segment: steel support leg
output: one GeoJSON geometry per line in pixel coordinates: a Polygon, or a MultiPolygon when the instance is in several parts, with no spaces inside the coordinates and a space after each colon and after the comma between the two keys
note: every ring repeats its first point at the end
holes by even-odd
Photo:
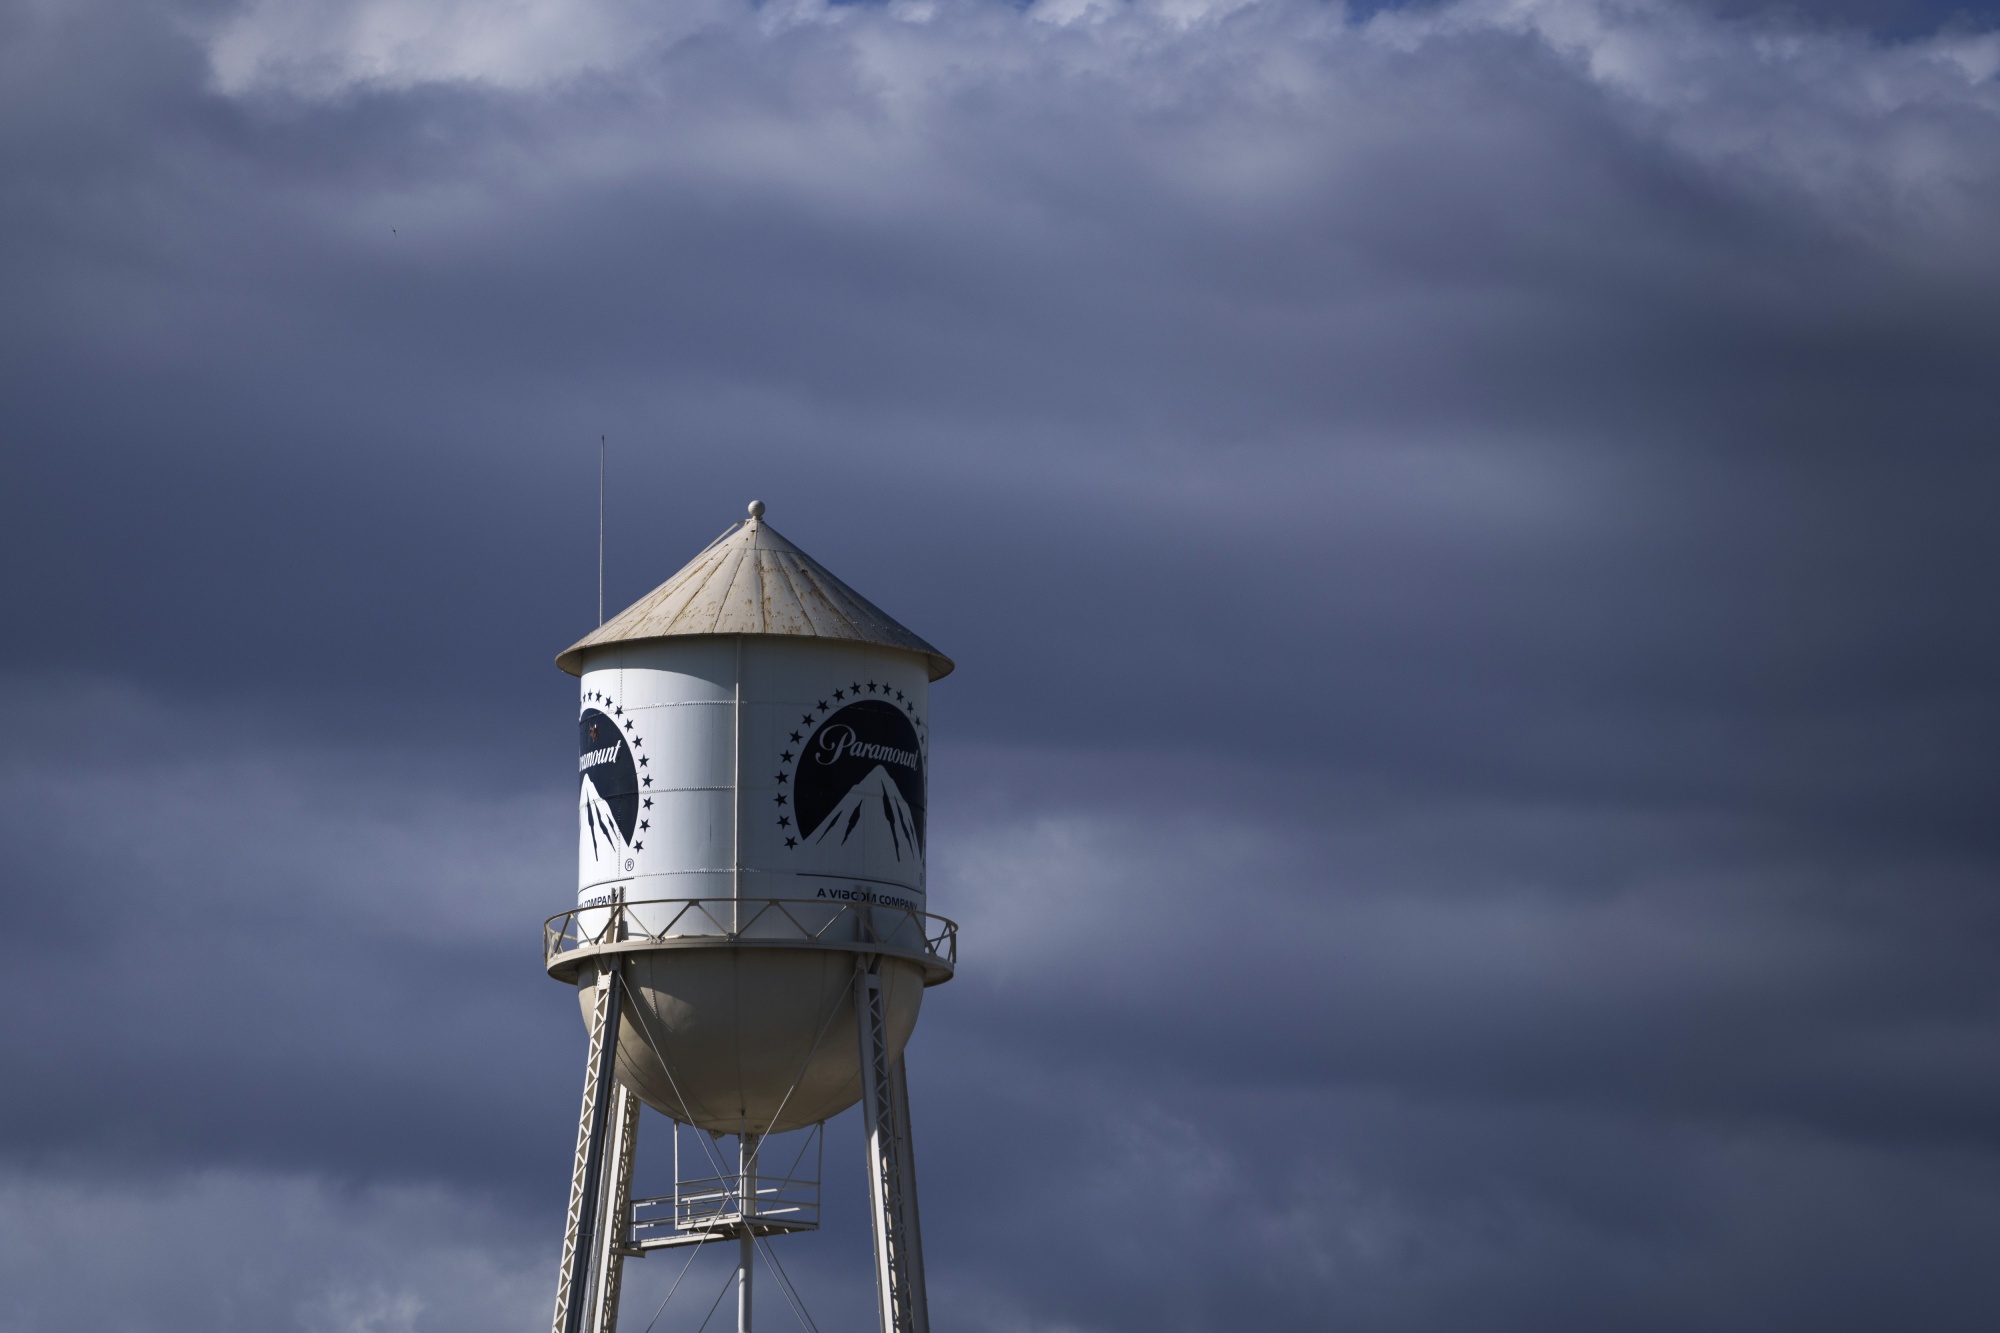
{"type": "Polygon", "coordinates": [[[614,1107],[609,1118],[611,1139],[607,1147],[608,1188],[603,1191],[591,1297],[592,1312],[585,1326],[594,1333],[615,1333],[622,1282],[622,1269],[631,1230],[632,1184],[641,1103],[637,1095],[620,1085],[614,1085],[614,1107]]]}
{"type": "Polygon", "coordinates": [[[906,1271],[910,1293],[911,1333],[929,1333],[925,1272],[918,1205],[918,1193],[909,1107],[905,1060],[900,1055],[891,1066],[891,1107],[895,1130],[895,1165],[899,1178],[899,1192],[902,1203],[902,1224],[907,1258],[906,1271]]]}
{"type": "Polygon", "coordinates": [[[739,1212],[742,1218],[742,1229],[739,1239],[739,1262],[737,1280],[738,1309],[737,1326],[738,1333],[752,1333],[752,1306],[755,1239],[751,1221],[757,1210],[757,1164],[758,1136],[745,1133],[739,1136],[739,1212]]]}
{"type": "Polygon", "coordinates": [[[870,958],[856,970],[855,1003],[863,1087],[862,1103],[874,1234],[879,1316],[882,1333],[929,1333],[921,1265],[921,1244],[918,1232],[912,1155],[908,1135],[907,1091],[900,1079],[900,1063],[889,1058],[879,961],[870,958]]]}
{"type": "Polygon", "coordinates": [[[586,1310],[586,1289],[592,1274],[592,1259],[602,1227],[598,1227],[608,1114],[613,1104],[615,1055],[622,997],[620,978],[615,968],[599,976],[593,1003],[587,1064],[561,1267],[551,1333],[583,1333],[586,1310]]]}

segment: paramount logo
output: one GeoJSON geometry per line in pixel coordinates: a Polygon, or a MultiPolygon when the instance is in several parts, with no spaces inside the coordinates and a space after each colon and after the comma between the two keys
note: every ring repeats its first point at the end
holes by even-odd
{"type": "Polygon", "coordinates": [[[892,763],[911,769],[920,769],[921,757],[915,752],[880,744],[862,743],[851,726],[837,725],[822,730],[816,737],[818,751],[814,756],[821,765],[832,765],[846,756],[867,760],[892,763]]]}
{"type": "Polygon", "coordinates": [[[621,748],[621,742],[614,742],[611,746],[583,753],[579,760],[579,772],[585,771],[596,766],[614,761],[618,755],[621,748]]]}

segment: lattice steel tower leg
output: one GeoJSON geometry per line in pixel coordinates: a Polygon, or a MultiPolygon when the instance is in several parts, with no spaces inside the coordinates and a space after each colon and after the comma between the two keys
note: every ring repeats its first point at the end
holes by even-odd
{"type": "MultiPolygon", "coordinates": [[[[615,1083],[614,1068],[622,995],[621,979],[614,967],[600,975],[593,1000],[587,1065],[552,1333],[584,1333],[589,1290],[600,1243],[616,1244],[616,1235],[602,1224],[609,1114],[615,1103],[620,1105],[620,1129],[624,1126],[623,1099],[631,1095],[615,1083]]],[[[611,1159],[614,1171],[625,1165],[616,1155],[611,1159]]]]}
{"type": "Polygon", "coordinates": [[[605,1161],[609,1187],[602,1191],[603,1200],[598,1227],[591,1300],[592,1312],[586,1326],[593,1333],[615,1333],[627,1241],[630,1236],[633,1204],[632,1183],[641,1106],[639,1096],[620,1085],[614,1085],[614,1106],[609,1117],[611,1139],[607,1145],[605,1161]]]}
{"type": "Polygon", "coordinates": [[[891,1067],[891,1109],[895,1127],[896,1168],[899,1177],[912,1325],[913,1333],[929,1333],[927,1294],[918,1204],[918,1195],[905,1062],[900,1056],[891,1067]]]}
{"type": "Polygon", "coordinates": [[[889,1059],[879,960],[870,957],[856,969],[855,1002],[863,1087],[862,1103],[874,1233],[879,1315],[882,1333],[929,1333],[906,1086],[901,1061],[889,1059]]]}

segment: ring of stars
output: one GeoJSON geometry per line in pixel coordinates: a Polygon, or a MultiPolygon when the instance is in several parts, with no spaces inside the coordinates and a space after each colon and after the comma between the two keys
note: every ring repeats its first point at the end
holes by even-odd
{"type": "Polygon", "coordinates": [[[638,835],[650,830],[650,821],[645,812],[653,808],[653,798],[643,792],[653,786],[653,778],[644,772],[651,760],[642,753],[643,739],[637,734],[634,719],[626,716],[625,711],[607,695],[599,691],[584,691],[583,698],[586,707],[595,706],[601,711],[606,711],[620,724],[625,738],[631,747],[635,762],[639,770],[642,795],[640,817],[635,830],[632,848],[635,852],[644,851],[644,841],[638,835]]]}

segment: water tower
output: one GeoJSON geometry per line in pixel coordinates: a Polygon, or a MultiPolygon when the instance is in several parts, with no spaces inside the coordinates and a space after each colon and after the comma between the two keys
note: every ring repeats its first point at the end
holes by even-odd
{"type": "Polygon", "coordinates": [[[903,1055],[926,988],[952,977],[957,927],[926,912],[928,686],[954,665],[765,524],[759,502],[725,532],[676,575],[556,658],[579,682],[579,906],[546,923],[545,962],[550,975],[577,988],[590,1039],[553,1333],[613,1333],[624,1261],[663,1249],[735,1242],[738,1330],[751,1330],[753,1262],[760,1246],[785,1298],[794,1298],[769,1247],[776,1237],[817,1226],[819,1171],[762,1159],[768,1137],[804,1130],[824,1147],[824,1121],[859,1101],[863,1112],[882,1333],[929,1333],[903,1055]],[[632,1185],[641,1104],[672,1120],[674,1193],[635,1200],[632,1185]]]}

